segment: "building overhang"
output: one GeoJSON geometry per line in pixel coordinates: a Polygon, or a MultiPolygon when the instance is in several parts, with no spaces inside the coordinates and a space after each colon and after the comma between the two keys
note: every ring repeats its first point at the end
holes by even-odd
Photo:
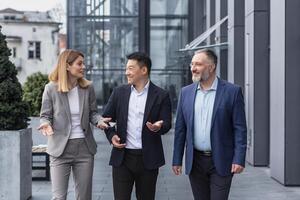
{"type": "Polygon", "coordinates": [[[18,36],[6,36],[6,40],[8,41],[15,42],[21,42],[22,41],[22,37],[18,36]]]}
{"type": "Polygon", "coordinates": [[[196,38],[191,42],[185,46],[185,48],[178,50],[182,52],[193,51],[200,49],[207,48],[217,48],[215,47],[222,48],[227,48],[228,44],[227,42],[222,43],[218,43],[209,45],[201,45],[207,38],[221,26],[224,22],[228,20],[228,16],[226,16],[208,29],[206,31],[196,38]]]}

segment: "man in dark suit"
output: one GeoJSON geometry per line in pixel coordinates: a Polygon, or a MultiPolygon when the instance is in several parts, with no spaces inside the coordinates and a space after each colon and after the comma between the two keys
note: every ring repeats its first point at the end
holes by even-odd
{"type": "Polygon", "coordinates": [[[113,145],[110,161],[112,168],[114,195],[116,200],[130,200],[134,182],[135,184],[136,194],[137,200],[151,200],[155,199],[155,190],[159,167],[163,166],[165,163],[163,148],[161,139],[161,135],[167,133],[171,127],[171,104],[168,92],[153,84],[149,79],[151,67],[151,60],[145,53],[136,52],[127,56],[126,74],[129,84],[118,87],[114,89],[105,108],[103,115],[112,118],[112,122],[116,122],[116,126],[107,128],[105,132],[108,139],[113,145]]]}
{"type": "Polygon", "coordinates": [[[194,197],[197,200],[219,200],[228,199],[233,174],[242,172],[245,164],[246,144],[246,132],[247,132],[242,91],[240,87],[220,79],[216,75],[217,57],[213,51],[205,49],[196,52],[192,59],[191,68],[194,83],[183,88],[181,92],[180,100],[178,105],[175,129],[173,160],[173,170],[176,175],[182,174],[182,162],[184,151],[184,146],[186,146],[185,169],[189,177],[194,197]]]}

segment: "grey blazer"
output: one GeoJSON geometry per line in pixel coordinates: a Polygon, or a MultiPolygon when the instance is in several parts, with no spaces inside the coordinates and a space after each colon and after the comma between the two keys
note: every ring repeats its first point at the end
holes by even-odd
{"type": "MultiPolygon", "coordinates": [[[[48,142],[47,153],[55,157],[59,157],[63,152],[65,148],[69,138],[71,131],[71,117],[67,93],[57,91],[57,84],[53,82],[49,82],[45,87],[43,95],[40,116],[40,123],[48,123],[53,127],[54,134],[48,137],[48,142]]],[[[84,132],[85,136],[85,140],[89,150],[91,154],[95,154],[97,150],[97,145],[94,138],[90,124],[96,125],[101,118],[101,117],[97,112],[95,93],[93,86],[91,84],[85,89],[78,87],[79,97],[79,102],[81,121],[81,126],[84,132]]]]}

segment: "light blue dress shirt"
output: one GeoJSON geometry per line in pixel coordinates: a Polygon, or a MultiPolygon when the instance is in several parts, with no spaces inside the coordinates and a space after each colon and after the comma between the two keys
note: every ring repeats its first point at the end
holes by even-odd
{"type": "Polygon", "coordinates": [[[149,87],[150,81],[148,81],[144,88],[141,92],[139,92],[133,87],[135,86],[131,86],[131,93],[129,101],[128,113],[127,126],[127,130],[126,147],[124,148],[133,149],[142,149],[142,135],[143,121],[146,102],[148,94],[149,87]]]}
{"type": "Polygon", "coordinates": [[[210,151],[211,149],[211,137],[210,139],[211,126],[213,110],[215,98],[218,82],[218,78],[216,77],[210,89],[206,90],[202,89],[199,82],[199,84],[196,93],[194,108],[194,148],[201,151],[210,151]]]}

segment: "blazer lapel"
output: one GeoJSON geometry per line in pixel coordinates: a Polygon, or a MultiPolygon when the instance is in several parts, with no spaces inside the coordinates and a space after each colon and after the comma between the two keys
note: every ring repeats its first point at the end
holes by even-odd
{"type": "Polygon", "coordinates": [[[218,108],[222,98],[224,90],[223,86],[224,84],[221,79],[218,78],[218,84],[216,93],[215,100],[213,108],[213,112],[212,117],[211,126],[213,125],[216,114],[216,112],[218,108]]]}
{"type": "Polygon", "coordinates": [[[152,107],[156,99],[157,95],[157,89],[156,91],[155,87],[151,81],[150,81],[147,97],[145,108],[143,121],[143,125],[145,125],[149,115],[152,107]]]}
{"type": "Polygon", "coordinates": [[[123,114],[124,119],[122,120],[124,120],[125,130],[127,130],[127,125],[128,115],[129,103],[131,91],[131,87],[129,84],[125,91],[123,98],[121,96],[121,104],[124,103],[124,116],[123,114]]]}
{"type": "Polygon", "coordinates": [[[198,83],[194,83],[194,85],[192,89],[192,92],[191,97],[188,102],[188,105],[186,105],[191,107],[189,109],[192,111],[192,115],[190,117],[190,127],[192,128],[192,132],[194,132],[194,125],[193,127],[194,121],[194,111],[195,101],[198,85],[198,83]]]}
{"type": "Polygon", "coordinates": [[[59,95],[63,103],[64,108],[67,114],[69,120],[71,123],[71,116],[69,104],[67,94],[66,92],[59,92],[59,95]]]}
{"type": "Polygon", "coordinates": [[[85,93],[86,90],[81,88],[82,87],[78,87],[79,104],[80,115],[80,119],[82,119],[83,111],[85,100],[85,95],[86,91],[85,93]]]}

